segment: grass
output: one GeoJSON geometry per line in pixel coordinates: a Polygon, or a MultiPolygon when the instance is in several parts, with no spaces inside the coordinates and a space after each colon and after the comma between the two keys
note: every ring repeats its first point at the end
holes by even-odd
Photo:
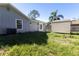
{"type": "Polygon", "coordinates": [[[69,34],[62,34],[52,33],[38,32],[33,32],[31,33],[26,33],[22,34],[10,35],[0,36],[0,55],[3,56],[3,55],[6,56],[79,56],[79,36],[77,35],[71,35],[71,38],[69,34]]]}

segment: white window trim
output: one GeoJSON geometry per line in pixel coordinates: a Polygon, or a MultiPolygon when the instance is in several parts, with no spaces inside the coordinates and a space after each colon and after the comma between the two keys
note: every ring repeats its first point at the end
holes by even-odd
{"type": "Polygon", "coordinates": [[[43,23],[39,23],[39,31],[43,31],[43,23]],[[42,29],[40,29],[40,25],[42,25],[42,29]]]}
{"type": "Polygon", "coordinates": [[[16,19],[15,22],[16,26],[15,24],[17,30],[23,30],[23,20],[21,19],[16,19]],[[20,29],[17,28],[17,20],[21,20],[22,22],[22,28],[20,29]]]}

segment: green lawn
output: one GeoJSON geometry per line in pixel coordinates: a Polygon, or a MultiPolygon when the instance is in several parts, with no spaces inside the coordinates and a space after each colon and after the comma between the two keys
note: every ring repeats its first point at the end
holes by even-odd
{"type": "Polygon", "coordinates": [[[71,35],[71,38],[69,34],[62,34],[52,33],[38,32],[33,32],[31,33],[18,34],[14,35],[6,35],[2,36],[1,34],[0,39],[0,55],[9,56],[7,55],[12,56],[77,56],[78,55],[79,57],[79,36],[77,35],[71,35]]]}

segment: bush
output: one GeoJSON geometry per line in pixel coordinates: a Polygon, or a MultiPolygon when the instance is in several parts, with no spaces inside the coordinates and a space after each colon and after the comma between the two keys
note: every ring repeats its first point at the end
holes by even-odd
{"type": "Polygon", "coordinates": [[[29,33],[24,33],[12,35],[1,36],[0,41],[0,46],[3,45],[3,46],[8,45],[10,46],[18,44],[18,45],[25,44],[34,44],[34,43],[39,45],[43,44],[47,44],[47,40],[48,38],[46,34],[47,33],[41,32],[27,32],[29,33]]]}

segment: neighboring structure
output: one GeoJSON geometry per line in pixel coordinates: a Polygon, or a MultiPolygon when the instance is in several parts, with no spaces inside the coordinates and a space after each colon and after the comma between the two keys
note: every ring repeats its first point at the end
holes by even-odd
{"type": "Polygon", "coordinates": [[[71,26],[71,32],[79,32],[79,20],[73,20],[71,26]]]}
{"type": "Polygon", "coordinates": [[[53,21],[51,24],[51,30],[52,32],[65,33],[78,32],[79,32],[79,20],[67,20],[59,21],[61,20],[57,21],[53,21]]]}
{"type": "Polygon", "coordinates": [[[46,24],[46,23],[41,21],[35,20],[31,20],[30,23],[30,32],[35,31],[41,31],[45,32],[46,30],[46,26],[45,28],[46,24]]]}
{"type": "MultiPolygon", "coordinates": [[[[42,28],[44,27],[42,26],[41,25],[39,26],[39,27],[36,25],[32,24],[32,26],[29,24],[33,23],[27,16],[22,13],[14,7],[12,5],[8,4],[0,4],[0,34],[6,34],[6,30],[7,28],[16,29],[18,34],[20,32],[24,32],[37,31],[43,31],[43,29],[42,29],[40,30],[34,29],[38,27],[39,28],[41,26],[42,28]],[[34,26],[34,27],[33,28],[33,26],[34,26]]],[[[37,22],[35,23],[39,23],[41,22],[37,22]]]]}
{"type": "Polygon", "coordinates": [[[45,29],[46,27],[46,32],[51,32],[51,23],[49,22],[47,23],[46,24],[45,29]]]}

